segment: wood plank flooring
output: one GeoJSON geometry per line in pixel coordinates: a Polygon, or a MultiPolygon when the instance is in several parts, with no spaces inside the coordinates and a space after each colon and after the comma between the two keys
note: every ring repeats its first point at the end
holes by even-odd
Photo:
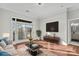
{"type": "Polygon", "coordinates": [[[43,49],[47,49],[53,53],[54,53],[60,56],[79,56],[79,46],[71,45],[64,45],[52,43],[44,41],[33,41],[36,43],[42,46],[43,49]]]}

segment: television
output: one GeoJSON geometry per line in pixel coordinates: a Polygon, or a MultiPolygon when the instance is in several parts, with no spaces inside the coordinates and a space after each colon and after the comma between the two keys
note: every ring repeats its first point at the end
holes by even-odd
{"type": "Polygon", "coordinates": [[[46,23],[46,32],[58,32],[58,28],[59,22],[57,20],[56,22],[52,22],[46,23]]]}

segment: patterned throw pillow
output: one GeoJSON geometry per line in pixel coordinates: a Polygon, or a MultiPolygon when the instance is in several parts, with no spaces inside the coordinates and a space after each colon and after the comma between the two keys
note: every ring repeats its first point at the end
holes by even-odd
{"type": "Polygon", "coordinates": [[[6,43],[7,46],[8,44],[8,40],[7,42],[8,38],[6,37],[5,36],[2,40],[6,43]]]}
{"type": "Polygon", "coordinates": [[[0,45],[3,49],[4,48],[6,47],[6,43],[2,40],[0,40],[0,45]]]}
{"type": "Polygon", "coordinates": [[[3,41],[7,44],[6,45],[12,44],[12,40],[11,40],[6,37],[4,39],[3,37],[3,41]]]}

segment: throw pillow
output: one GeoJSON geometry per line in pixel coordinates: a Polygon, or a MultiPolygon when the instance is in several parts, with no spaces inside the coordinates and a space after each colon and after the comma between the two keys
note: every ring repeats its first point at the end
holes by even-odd
{"type": "Polygon", "coordinates": [[[6,44],[7,45],[12,44],[12,40],[11,40],[6,37],[3,39],[6,44]]]}
{"type": "Polygon", "coordinates": [[[2,40],[0,40],[0,45],[3,49],[4,48],[6,47],[6,43],[2,40]]]}

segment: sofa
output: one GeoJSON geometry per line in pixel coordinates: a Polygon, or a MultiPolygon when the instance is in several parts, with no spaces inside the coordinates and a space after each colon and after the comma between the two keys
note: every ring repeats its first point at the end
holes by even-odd
{"type": "MultiPolygon", "coordinates": [[[[5,37],[1,37],[0,40],[0,50],[1,54],[0,57],[2,54],[3,53],[14,56],[15,55],[17,55],[17,51],[16,50],[12,43],[12,40],[9,40],[9,39],[5,37]]],[[[5,56],[5,55],[4,54],[4,56],[5,56]]]]}

